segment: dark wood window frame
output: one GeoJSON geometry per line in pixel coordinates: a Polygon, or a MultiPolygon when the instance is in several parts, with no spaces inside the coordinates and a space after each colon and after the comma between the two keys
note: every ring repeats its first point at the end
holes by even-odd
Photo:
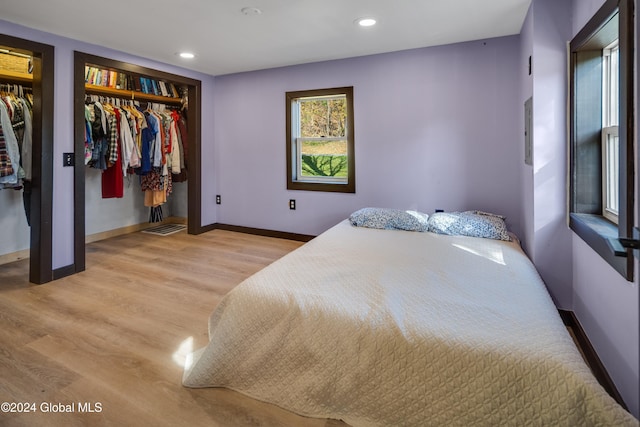
{"type": "Polygon", "coordinates": [[[634,169],[635,165],[634,146],[634,25],[633,0],[607,0],[594,16],[574,38],[570,45],[570,228],[619,273],[629,281],[633,281],[633,254],[631,249],[624,249],[619,244],[619,239],[632,238],[634,215],[634,169]],[[597,101],[602,92],[600,53],[597,49],[605,43],[598,40],[606,31],[607,23],[618,14],[620,104],[619,109],[619,208],[618,226],[602,217],[601,166],[600,134],[602,127],[602,103],[597,101]]]}
{"type": "MultiPolygon", "coordinates": [[[[187,113],[188,139],[189,146],[188,157],[188,220],[187,229],[189,234],[200,234],[211,229],[210,225],[203,227],[201,223],[202,188],[201,181],[201,81],[132,64],[76,51],[74,55],[74,121],[75,159],[84,159],[84,133],[85,65],[91,65],[108,69],[118,70],[174,83],[188,88],[189,109],[187,113]]],[[[85,169],[82,162],[77,163],[74,173],[74,265],[66,269],[60,276],[85,271],[85,169]]]]}
{"type": "Polygon", "coordinates": [[[0,34],[0,45],[9,47],[13,50],[33,56],[33,73],[32,90],[34,95],[32,141],[32,191],[30,200],[31,206],[30,256],[29,281],[33,283],[40,284],[53,281],[54,273],[52,267],[52,213],[53,191],[53,150],[54,106],[54,46],[35,42],[2,34],[0,34]]]}
{"type": "Polygon", "coordinates": [[[286,153],[287,175],[287,189],[292,190],[299,190],[332,192],[355,193],[355,144],[353,95],[353,87],[347,87],[286,92],[286,153]],[[295,99],[307,97],[338,95],[346,94],[347,100],[347,164],[348,168],[347,177],[347,183],[303,182],[295,179],[294,169],[296,168],[296,160],[293,155],[294,151],[295,141],[293,141],[292,124],[292,103],[295,99]]]}

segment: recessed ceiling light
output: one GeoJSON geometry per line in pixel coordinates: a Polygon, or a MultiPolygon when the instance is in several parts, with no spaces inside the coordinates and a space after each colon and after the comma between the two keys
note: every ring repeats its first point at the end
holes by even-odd
{"type": "Polygon", "coordinates": [[[251,16],[258,15],[262,14],[262,11],[260,9],[253,7],[245,7],[241,9],[241,11],[244,15],[251,16]]]}
{"type": "Polygon", "coordinates": [[[354,21],[354,22],[363,27],[368,27],[372,26],[376,24],[376,20],[372,18],[368,17],[362,17],[364,18],[359,18],[354,21]]]}
{"type": "Polygon", "coordinates": [[[190,52],[181,52],[178,54],[181,58],[188,59],[193,59],[195,56],[196,55],[190,52]]]}

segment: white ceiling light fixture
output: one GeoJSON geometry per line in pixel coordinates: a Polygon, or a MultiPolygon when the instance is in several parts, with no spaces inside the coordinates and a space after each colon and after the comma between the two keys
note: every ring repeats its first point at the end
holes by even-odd
{"type": "Polygon", "coordinates": [[[242,13],[247,16],[253,16],[262,14],[262,12],[260,9],[253,7],[245,7],[241,9],[241,11],[242,13]]]}
{"type": "Polygon", "coordinates": [[[355,23],[362,27],[370,27],[375,25],[377,21],[373,18],[369,17],[362,17],[357,19],[353,22],[355,23]]]}
{"type": "Polygon", "coordinates": [[[194,54],[190,52],[181,52],[177,55],[184,59],[191,59],[195,58],[195,54],[194,54]]]}

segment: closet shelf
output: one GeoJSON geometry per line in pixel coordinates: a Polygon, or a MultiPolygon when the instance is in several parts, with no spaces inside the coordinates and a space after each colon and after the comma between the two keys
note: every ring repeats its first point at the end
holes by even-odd
{"type": "Polygon", "coordinates": [[[181,105],[182,101],[180,98],[168,97],[128,90],[118,89],[95,85],[85,84],[85,92],[87,93],[127,99],[155,102],[165,104],[181,105]]]}
{"type": "Polygon", "coordinates": [[[30,74],[11,71],[5,70],[0,70],[0,80],[4,82],[17,83],[27,83],[31,84],[33,81],[33,76],[30,74]]]}

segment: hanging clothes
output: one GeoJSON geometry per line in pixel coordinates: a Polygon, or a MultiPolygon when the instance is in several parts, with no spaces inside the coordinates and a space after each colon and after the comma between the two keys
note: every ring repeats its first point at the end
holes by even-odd
{"type": "Polygon", "coordinates": [[[107,141],[107,125],[106,116],[100,102],[96,101],[95,103],[89,105],[87,112],[91,121],[91,136],[90,140],[85,141],[85,146],[90,143],[91,157],[88,163],[90,167],[102,170],[106,170],[107,166],[106,157],[108,148],[107,141]]]}
{"type": "MultiPolygon", "coordinates": [[[[5,138],[5,129],[7,129],[6,124],[3,123],[4,111],[0,117],[0,178],[9,176],[10,177],[14,176],[14,171],[13,164],[11,156],[9,152],[8,143],[5,138]]],[[[7,183],[10,178],[9,178],[6,179],[7,183]]],[[[15,162],[15,157],[13,161],[15,162]]]]}
{"type": "Polygon", "coordinates": [[[25,176],[24,180],[29,182],[32,178],[32,137],[33,133],[32,124],[32,104],[25,98],[20,98],[20,101],[23,107],[24,119],[24,130],[22,138],[21,149],[22,166],[24,170],[25,176]]]}
{"type": "Polygon", "coordinates": [[[186,115],[173,110],[172,114],[177,127],[177,135],[179,142],[179,146],[181,162],[181,170],[179,174],[173,176],[173,180],[176,182],[183,182],[187,181],[187,169],[188,147],[188,141],[187,128],[186,115]]]}
{"type": "Polygon", "coordinates": [[[122,198],[124,195],[124,183],[122,165],[121,145],[119,124],[120,120],[120,114],[118,109],[113,109],[108,118],[109,131],[108,154],[107,169],[102,172],[102,198],[122,198]]]}
{"type": "Polygon", "coordinates": [[[0,190],[5,189],[22,190],[23,204],[27,222],[30,226],[30,205],[32,169],[32,117],[33,99],[29,88],[25,88],[20,85],[2,85],[0,87],[0,190]]]}
{"type": "Polygon", "coordinates": [[[140,166],[140,159],[134,138],[132,133],[132,129],[135,130],[135,121],[131,122],[131,117],[133,117],[129,111],[123,109],[121,110],[116,110],[119,117],[119,134],[121,143],[120,148],[122,156],[122,169],[123,175],[126,175],[129,168],[135,168],[140,166]]]}
{"type": "Polygon", "coordinates": [[[20,155],[18,142],[12,126],[11,113],[13,112],[3,96],[0,100],[0,123],[2,127],[2,134],[1,138],[4,154],[1,160],[0,167],[0,184],[4,184],[5,188],[13,186],[19,186],[19,180],[24,177],[24,172],[21,168],[20,163],[20,155]]]}
{"type": "MultiPolygon", "coordinates": [[[[173,176],[183,181],[186,179],[185,140],[186,121],[180,111],[162,104],[148,103],[145,109],[131,101],[93,96],[88,96],[85,104],[85,162],[90,167],[102,170],[102,198],[123,197],[124,191],[124,177],[131,174],[140,175],[141,190],[145,193],[144,205],[154,208],[158,208],[165,203],[172,190],[173,176]]],[[[149,216],[156,219],[162,216],[161,209],[157,209],[149,216]]]]}

